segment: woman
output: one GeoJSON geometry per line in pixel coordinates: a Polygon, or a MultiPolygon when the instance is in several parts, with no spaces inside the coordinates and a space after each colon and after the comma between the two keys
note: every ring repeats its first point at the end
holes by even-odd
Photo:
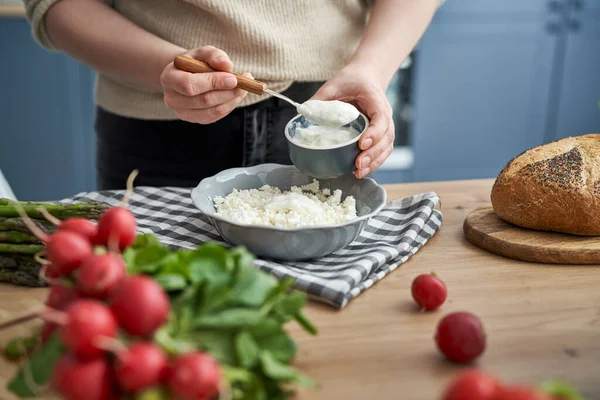
{"type": "Polygon", "coordinates": [[[297,112],[293,107],[275,98],[254,95],[235,88],[236,79],[222,70],[246,73],[300,103],[310,99],[353,101],[370,119],[371,125],[358,143],[362,151],[357,158],[355,175],[361,179],[380,166],[393,150],[394,130],[391,108],[384,93],[393,75],[421,37],[442,0],[297,0],[291,1],[257,0],[24,0],[35,39],[46,49],[65,52],[98,72],[96,95],[97,168],[99,189],[122,189],[130,172],[139,169],[138,185],[165,186],[194,186],[203,178],[228,168],[272,162],[290,164],[283,128],[297,112]],[[219,72],[192,74],[175,69],[172,61],[179,55],[187,55],[206,62],[219,72]]]}

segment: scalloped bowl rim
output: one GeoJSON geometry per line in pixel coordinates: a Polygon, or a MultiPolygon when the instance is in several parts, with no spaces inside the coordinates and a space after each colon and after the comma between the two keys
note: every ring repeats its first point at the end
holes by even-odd
{"type": "MultiPolygon", "coordinates": [[[[387,191],[373,179],[369,177],[362,178],[361,181],[367,182],[372,185],[383,194],[383,198],[380,204],[369,213],[335,225],[315,225],[291,228],[279,227],[270,225],[250,224],[237,222],[219,215],[216,212],[208,211],[198,206],[194,200],[194,193],[201,191],[204,186],[210,182],[216,181],[220,176],[229,175],[246,172],[249,175],[256,176],[258,172],[266,172],[282,168],[291,170],[306,175],[292,165],[287,165],[271,163],[267,163],[249,167],[237,167],[224,170],[210,177],[204,178],[200,182],[191,192],[192,203],[204,214],[213,219],[239,227],[246,228],[255,228],[275,231],[288,232],[299,232],[320,229],[333,229],[348,226],[371,218],[376,215],[384,208],[387,203],[387,191]]],[[[214,201],[211,197],[203,195],[212,202],[214,201]]]]}

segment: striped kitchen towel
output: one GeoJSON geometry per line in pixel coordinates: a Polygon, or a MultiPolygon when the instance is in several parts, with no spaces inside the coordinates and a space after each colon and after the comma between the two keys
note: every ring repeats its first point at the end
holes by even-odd
{"type": "MultiPolygon", "coordinates": [[[[358,238],[344,249],[323,258],[306,262],[278,262],[260,259],[256,260],[256,266],[280,278],[290,276],[296,279],[296,288],[305,292],[312,298],[342,309],[354,298],[390,273],[416,253],[442,226],[442,213],[435,209],[440,199],[435,192],[428,192],[389,202],[381,212],[370,220],[358,238]]],[[[206,216],[198,211],[191,201],[191,189],[175,188],[136,187],[129,204],[130,210],[136,215],[140,233],[153,233],[162,243],[171,247],[192,249],[207,241],[216,242],[229,246],[213,227],[206,216]]],[[[96,201],[118,205],[125,191],[102,191],[81,193],[63,202],[96,201]]]]}

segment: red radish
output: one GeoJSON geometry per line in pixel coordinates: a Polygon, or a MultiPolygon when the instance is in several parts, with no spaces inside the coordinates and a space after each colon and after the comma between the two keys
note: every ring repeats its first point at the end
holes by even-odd
{"type": "Polygon", "coordinates": [[[472,314],[467,312],[454,312],[444,317],[438,325],[435,338],[438,348],[448,359],[457,363],[464,363],[469,362],[477,358],[484,352],[486,345],[486,337],[483,325],[479,318],[472,314]]]}
{"type": "Polygon", "coordinates": [[[54,309],[63,311],[67,309],[77,298],[77,293],[73,289],[65,287],[64,285],[59,283],[51,285],[49,294],[45,304],[49,307],[54,309]]]}
{"type": "Polygon", "coordinates": [[[210,356],[204,353],[194,352],[179,356],[173,361],[166,379],[166,383],[171,393],[177,398],[183,400],[200,400],[211,399],[218,394],[221,380],[221,372],[218,363],[210,356]]]}
{"type": "Polygon", "coordinates": [[[132,212],[125,208],[128,203],[129,199],[133,192],[133,182],[139,171],[135,169],[128,177],[126,185],[127,189],[119,207],[111,207],[103,213],[98,223],[97,244],[106,246],[110,249],[118,248],[121,252],[135,242],[137,224],[134,216],[132,212]]]}
{"type": "Polygon", "coordinates": [[[552,400],[552,398],[537,388],[528,387],[524,386],[510,386],[502,389],[492,400],[552,400]]]}
{"type": "Polygon", "coordinates": [[[97,225],[92,221],[82,218],[73,217],[75,218],[70,218],[63,221],[58,225],[58,231],[68,231],[76,233],[86,238],[91,244],[96,244],[97,229],[97,225]]]}
{"type": "Polygon", "coordinates": [[[108,361],[104,358],[99,358],[85,361],[79,360],[69,355],[63,355],[55,364],[53,370],[52,385],[63,400],[109,400],[112,396],[112,392],[110,368],[108,361]]]}
{"type": "Polygon", "coordinates": [[[107,297],[117,286],[124,278],[126,274],[126,266],[124,261],[118,254],[108,253],[107,254],[93,255],[87,258],[78,270],[77,283],[77,287],[80,292],[86,296],[101,298],[107,297]]]}
{"type": "Polygon", "coordinates": [[[476,369],[469,369],[458,374],[447,387],[442,396],[442,400],[493,400],[501,389],[501,384],[499,380],[490,374],[476,369]]]}
{"type": "Polygon", "coordinates": [[[114,368],[116,379],[120,388],[127,393],[135,393],[160,383],[164,377],[167,365],[167,356],[161,349],[151,343],[141,342],[132,345],[124,351],[118,353],[114,368]]]}
{"type": "Polygon", "coordinates": [[[63,276],[67,276],[80,266],[83,261],[93,254],[93,247],[87,239],[75,233],[66,231],[57,231],[54,235],[50,236],[46,242],[46,250],[48,259],[55,268],[58,273],[63,276]]]}
{"type": "Polygon", "coordinates": [[[95,223],[84,218],[76,217],[69,218],[63,221],[55,217],[44,208],[39,208],[38,211],[50,222],[57,226],[58,230],[74,232],[88,239],[90,243],[94,244],[96,239],[97,231],[97,227],[95,223]]]}
{"type": "Polygon", "coordinates": [[[442,305],[446,299],[447,295],[447,290],[443,281],[439,279],[435,273],[425,274],[420,275],[413,281],[411,289],[413,300],[425,310],[432,310],[436,309],[442,305]]]}
{"type": "Polygon", "coordinates": [[[134,276],[126,278],[112,294],[110,302],[112,310],[122,328],[131,335],[146,336],[150,335],[156,331],[159,327],[167,321],[170,311],[170,304],[168,296],[161,286],[151,278],[146,276],[134,276]]]}
{"type": "Polygon", "coordinates": [[[105,351],[101,345],[101,340],[116,337],[118,330],[117,322],[110,309],[102,303],[94,300],[77,300],[67,310],[65,323],[60,327],[60,336],[62,341],[67,348],[78,357],[83,358],[91,358],[101,356],[105,351]]]}
{"type": "Polygon", "coordinates": [[[121,252],[133,244],[136,238],[136,220],[132,212],[125,208],[119,207],[114,207],[105,211],[100,218],[98,225],[98,230],[97,243],[112,248],[111,242],[118,244],[118,248],[121,252]]]}
{"type": "Polygon", "coordinates": [[[73,270],[77,269],[82,262],[93,253],[93,248],[90,242],[85,238],[78,234],[67,231],[59,231],[50,236],[41,230],[31,219],[25,212],[23,208],[20,204],[16,203],[15,208],[23,220],[24,223],[35,236],[46,245],[46,253],[48,258],[48,262],[53,265],[57,274],[63,276],[69,275],[73,270]]]}

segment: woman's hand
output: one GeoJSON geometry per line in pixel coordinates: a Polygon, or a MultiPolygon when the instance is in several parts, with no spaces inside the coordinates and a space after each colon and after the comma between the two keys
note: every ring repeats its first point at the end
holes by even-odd
{"type": "MultiPolygon", "coordinates": [[[[164,101],[166,105],[174,110],[180,119],[190,122],[202,124],[210,124],[226,116],[237,107],[248,92],[240,89],[235,89],[237,82],[236,76],[225,72],[190,73],[176,69],[172,61],[166,66],[161,75],[160,80],[164,93],[164,101]]],[[[207,63],[214,69],[220,71],[232,71],[232,63],[224,51],[211,46],[206,46],[189,51],[185,55],[207,63]]],[[[250,78],[251,74],[244,74],[250,78]]]]}
{"type": "Polygon", "coordinates": [[[320,100],[337,100],[352,103],[371,120],[369,127],[363,134],[359,142],[359,146],[362,151],[356,159],[355,177],[362,178],[379,168],[392,152],[395,135],[395,130],[392,115],[392,109],[386,96],[384,87],[374,76],[349,65],[324,84],[312,98],[320,100]]]}

